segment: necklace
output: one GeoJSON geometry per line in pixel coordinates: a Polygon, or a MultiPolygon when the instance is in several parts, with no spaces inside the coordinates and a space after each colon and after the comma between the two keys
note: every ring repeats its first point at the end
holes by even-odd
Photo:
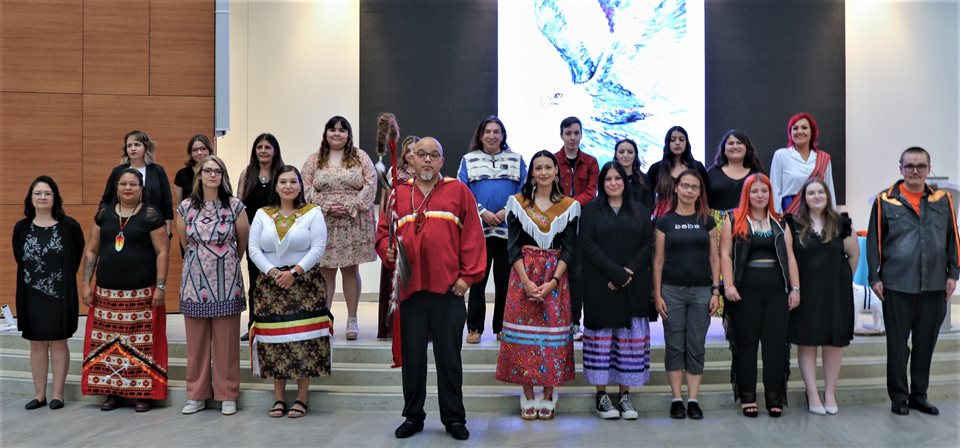
{"type": "Polygon", "coordinates": [[[431,195],[436,189],[438,181],[434,185],[432,189],[425,196],[419,207],[414,207],[414,198],[415,194],[411,190],[411,208],[413,211],[415,226],[415,232],[420,233],[425,225],[426,217],[426,205],[431,195]]]}
{"type": "Polygon", "coordinates": [[[752,216],[748,216],[748,220],[751,226],[753,233],[758,236],[763,237],[767,237],[772,235],[772,229],[768,220],[764,219],[756,220],[752,216]]]}
{"type": "Polygon", "coordinates": [[[270,181],[270,177],[268,176],[261,176],[260,175],[259,180],[261,184],[266,184],[270,181]]]}
{"type": "Polygon", "coordinates": [[[123,211],[122,206],[118,203],[117,207],[118,209],[118,218],[119,230],[115,238],[115,250],[118,252],[122,251],[125,241],[123,231],[132,218],[140,204],[139,203],[131,210],[130,214],[126,216],[126,220],[123,219],[123,211]]]}

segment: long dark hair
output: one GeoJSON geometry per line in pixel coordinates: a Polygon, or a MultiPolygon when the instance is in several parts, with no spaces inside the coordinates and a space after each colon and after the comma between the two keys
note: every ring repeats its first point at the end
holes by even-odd
{"type": "Polygon", "coordinates": [[[34,188],[40,183],[45,183],[49,185],[53,194],[53,198],[52,217],[59,222],[65,216],[65,212],[63,208],[63,200],[56,182],[50,177],[45,175],[41,175],[31,182],[24,201],[24,216],[28,219],[33,220],[36,216],[36,210],[32,203],[32,196],[34,188]]]}
{"type": "Polygon", "coordinates": [[[280,208],[281,202],[280,197],[276,190],[278,179],[280,175],[293,171],[296,175],[301,188],[297,197],[294,201],[294,208],[298,209],[307,204],[304,193],[304,185],[300,171],[295,166],[289,165],[283,165],[277,172],[271,181],[271,193],[267,206],[280,208]]]}
{"type": "Polygon", "coordinates": [[[605,183],[605,179],[611,169],[615,171],[622,177],[624,183],[624,187],[622,195],[622,201],[621,210],[634,215],[636,212],[633,202],[632,195],[629,188],[627,188],[627,177],[625,169],[616,161],[612,161],[604,164],[599,173],[597,189],[598,193],[595,200],[605,208],[612,208],[609,204],[609,198],[604,187],[605,183]]]}
{"type": "Polygon", "coordinates": [[[723,136],[720,141],[714,162],[715,166],[720,167],[727,165],[729,162],[725,153],[725,146],[730,136],[734,137],[744,144],[746,148],[746,153],[743,162],[743,166],[751,172],[762,172],[763,168],[752,143],[746,133],[740,130],[734,129],[729,129],[723,136]]]}
{"type": "Polygon", "coordinates": [[[709,210],[704,180],[696,169],[688,169],[678,174],[674,187],[671,191],[671,210],[676,212],[678,205],[678,196],[675,190],[681,184],[680,180],[685,176],[694,176],[699,182],[700,186],[698,199],[695,203],[696,214],[703,219],[707,219],[709,216],[709,210]]]}
{"type": "Polygon", "coordinates": [[[218,199],[220,203],[220,208],[225,208],[230,209],[230,199],[233,195],[231,190],[229,177],[226,166],[222,159],[214,155],[209,155],[202,160],[198,165],[199,169],[197,170],[191,195],[191,206],[199,210],[204,201],[202,182],[202,168],[208,161],[212,161],[216,163],[222,171],[220,184],[218,187],[218,199]]]}
{"type": "Polygon", "coordinates": [[[187,147],[186,151],[188,156],[185,162],[185,167],[194,167],[197,162],[193,159],[192,154],[192,145],[198,141],[204,144],[204,146],[208,149],[209,155],[214,155],[215,151],[208,137],[203,134],[196,134],[188,140],[187,147]]]}
{"type": "MultiPolygon", "coordinates": [[[[530,165],[527,173],[527,177],[521,190],[522,197],[526,201],[532,202],[534,199],[534,188],[536,181],[533,167],[536,159],[542,157],[549,158],[557,169],[559,170],[558,162],[554,154],[547,150],[541,150],[534,154],[530,160],[530,165]]],[[[550,197],[551,202],[556,203],[560,201],[565,196],[561,190],[559,184],[559,171],[552,185],[550,197]]]]}
{"type": "Polygon", "coordinates": [[[475,132],[471,141],[469,151],[483,150],[482,138],[486,125],[490,123],[496,123],[500,128],[502,136],[502,140],[500,144],[500,149],[503,151],[509,150],[509,146],[507,143],[507,133],[503,123],[496,115],[490,115],[480,123],[475,132]]]}
{"type": "Polygon", "coordinates": [[[352,128],[348,121],[343,116],[334,116],[328,120],[324,127],[322,140],[317,160],[317,168],[323,168],[327,165],[331,148],[326,138],[327,131],[335,128],[338,123],[343,129],[347,131],[348,135],[344,150],[342,161],[342,167],[348,169],[361,164],[361,159],[359,153],[359,149],[354,146],[352,128]]]}
{"type": "Polygon", "coordinates": [[[281,155],[280,146],[275,136],[269,133],[262,133],[254,139],[251,151],[250,160],[245,170],[245,175],[243,181],[243,196],[240,201],[245,201],[250,193],[255,189],[258,182],[260,166],[256,151],[256,145],[262,141],[266,141],[274,148],[274,152],[270,168],[271,178],[275,178],[279,170],[284,164],[281,155]]]}
{"type": "MultiPolygon", "coordinates": [[[[674,131],[680,132],[684,136],[686,144],[684,151],[680,157],[681,161],[689,168],[694,168],[696,164],[696,160],[692,154],[692,148],[687,131],[681,126],[677,125],[670,128],[665,135],[663,150],[662,164],[665,165],[666,171],[668,175],[675,166],[675,157],[670,149],[670,142],[671,136],[674,131]]],[[[660,170],[663,171],[664,167],[663,165],[660,170]]]]}
{"type": "Polygon", "coordinates": [[[628,178],[625,175],[624,180],[625,183],[634,183],[639,185],[646,189],[649,189],[646,178],[640,169],[640,165],[639,161],[640,157],[637,143],[633,139],[625,138],[616,142],[614,146],[614,160],[619,165],[617,158],[617,149],[621,144],[626,143],[632,146],[635,153],[635,157],[632,166],[633,176],[628,178]]]}

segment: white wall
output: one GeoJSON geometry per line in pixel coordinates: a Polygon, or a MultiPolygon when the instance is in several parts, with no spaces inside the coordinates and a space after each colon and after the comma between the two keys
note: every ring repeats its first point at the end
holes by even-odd
{"type": "MultiPolygon", "coordinates": [[[[319,148],[325,122],[334,115],[344,116],[352,125],[356,144],[360,146],[359,99],[359,0],[323,0],[301,1],[271,0],[232,0],[231,5],[230,34],[231,130],[217,142],[218,154],[225,160],[235,186],[241,170],[248,164],[253,138],[263,132],[273,133],[278,139],[285,163],[301,167],[308,155],[319,148]]],[[[363,292],[376,292],[379,287],[379,261],[362,265],[363,292]]]]}
{"type": "Polygon", "coordinates": [[[934,175],[949,177],[952,182],[960,182],[960,42],[960,6],[958,0],[920,1],[896,0],[846,0],[846,51],[847,207],[857,228],[866,229],[870,209],[869,198],[899,178],[898,157],[909,146],[922,146],[932,154],[934,175]]]}

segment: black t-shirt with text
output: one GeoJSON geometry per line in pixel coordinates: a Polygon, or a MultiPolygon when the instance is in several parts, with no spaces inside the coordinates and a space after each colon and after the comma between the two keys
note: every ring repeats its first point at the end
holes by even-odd
{"type": "Polygon", "coordinates": [[[712,286],[712,275],[710,263],[710,244],[715,244],[710,237],[710,232],[715,226],[715,220],[709,216],[704,218],[696,214],[688,216],[679,215],[675,212],[671,212],[657,220],[656,228],[665,234],[665,254],[662,278],[662,283],[677,286],[712,286]]]}

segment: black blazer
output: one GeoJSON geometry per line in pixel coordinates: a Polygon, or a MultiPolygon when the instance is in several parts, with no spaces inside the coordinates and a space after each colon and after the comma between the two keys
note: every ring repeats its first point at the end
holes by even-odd
{"type": "Polygon", "coordinates": [[[589,329],[618,328],[629,327],[631,318],[640,317],[655,319],[656,315],[652,304],[651,257],[653,242],[653,225],[650,219],[651,213],[650,209],[640,204],[633,204],[637,213],[633,214],[622,208],[619,214],[615,214],[609,204],[595,199],[584,207],[580,220],[578,242],[581,256],[584,316],[584,325],[589,329]],[[625,288],[619,288],[629,277],[624,267],[634,272],[632,282],[625,288]],[[617,290],[611,291],[607,285],[609,281],[618,286],[617,290]]]}
{"type": "MultiPolygon", "coordinates": [[[[146,166],[144,201],[158,210],[164,220],[172,220],[174,216],[171,191],[168,177],[163,167],[155,162],[146,166]]],[[[98,208],[103,208],[117,199],[117,185],[119,174],[122,170],[130,166],[126,164],[120,164],[113,169],[107,181],[100,203],[98,208]]]]}
{"type": "MultiPolygon", "coordinates": [[[[76,277],[83,255],[85,243],[83,232],[79,223],[69,216],[64,216],[57,225],[61,230],[64,257],[63,262],[63,281],[64,291],[66,295],[62,310],[66,333],[71,335],[77,328],[79,309],[79,297],[76,277]]],[[[12,240],[12,247],[15,260],[17,264],[17,274],[16,301],[18,320],[18,330],[24,331],[24,326],[29,324],[30,320],[27,314],[26,297],[26,286],[24,282],[22,265],[24,245],[31,221],[25,218],[15,224],[12,240]]]]}

